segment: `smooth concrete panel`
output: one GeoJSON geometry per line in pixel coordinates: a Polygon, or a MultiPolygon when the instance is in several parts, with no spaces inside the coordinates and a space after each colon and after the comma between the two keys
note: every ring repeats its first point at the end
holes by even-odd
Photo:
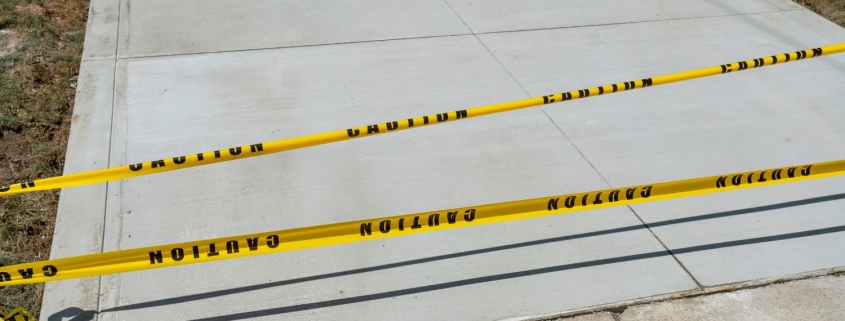
{"type": "MultiPolygon", "coordinates": [[[[81,63],[65,162],[64,175],[85,171],[105,168],[108,164],[113,98],[114,61],[103,60],[101,61],[85,61],[81,63]]],[[[50,258],[53,259],[102,252],[103,231],[106,202],[106,183],[70,188],[61,190],[50,258]]],[[[62,316],[92,315],[97,309],[99,277],[88,278],[46,283],[41,311],[41,320],[62,320],[62,316]]]]}
{"type": "Polygon", "coordinates": [[[448,5],[440,0],[402,1],[379,0],[329,1],[325,0],[293,1],[262,0],[243,2],[234,2],[223,0],[186,0],[182,1],[154,0],[135,1],[123,0],[120,24],[120,57],[168,55],[313,45],[463,34],[470,32],[448,5]]]}
{"type": "MultiPolygon", "coordinates": [[[[845,110],[841,109],[845,96],[845,56],[837,55],[724,75],[543,107],[612,186],[633,185],[845,158],[845,110]]],[[[647,77],[845,41],[845,30],[805,10],[778,13],[601,27],[578,30],[553,30],[480,36],[483,41],[533,96],[647,77]],[[569,39],[566,43],[545,42],[541,39],[569,39]]],[[[680,255],[682,263],[705,285],[714,285],[844,265],[845,255],[838,250],[845,241],[845,234],[829,234],[680,255]]],[[[689,224],[673,224],[654,231],[672,249],[796,232],[842,224],[839,201],[822,205],[793,207],[783,210],[689,224]]],[[[845,183],[841,178],[728,194],[632,206],[649,223],[841,193],[845,183]]]]}
{"type": "MultiPolygon", "coordinates": [[[[495,0],[476,1],[470,0],[446,0],[474,32],[479,33],[554,28],[577,27],[650,21],[670,20],[779,11],[779,7],[764,0],[746,0],[742,1],[720,0],[634,0],[630,1],[594,0],[559,1],[553,0],[525,0],[521,1],[495,0]]],[[[578,44],[564,41],[568,44],[578,44]]]]}
{"type": "MultiPolygon", "coordinates": [[[[266,319],[494,319],[546,313],[695,288],[694,283],[626,207],[591,212],[221,262],[116,275],[104,279],[100,320],[160,318],[177,320],[221,317],[217,320],[259,317],[266,319]],[[636,256],[643,253],[659,253],[655,256],[636,256]]],[[[607,187],[540,109],[531,109],[254,158],[127,180],[122,182],[118,208],[108,210],[108,249],[120,249],[504,201],[607,187]]],[[[123,137],[126,163],[308,134],[522,98],[526,95],[474,36],[463,36],[370,43],[126,60],[119,64],[116,111],[126,111],[115,119],[115,137],[123,137]]]]}
{"type": "Polygon", "coordinates": [[[91,0],[90,4],[83,50],[82,60],[112,59],[116,58],[117,46],[119,12],[120,0],[91,0]]]}

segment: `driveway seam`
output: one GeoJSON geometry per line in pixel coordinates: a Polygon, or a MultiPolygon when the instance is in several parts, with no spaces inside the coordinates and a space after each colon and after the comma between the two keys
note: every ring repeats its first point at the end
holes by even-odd
{"type": "MultiPolygon", "coordinates": [[[[408,37],[342,42],[283,46],[229,50],[210,51],[206,52],[186,53],[153,54],[133,55],[121,57],[116,54],[117,60],[125,60],[149,58],[187,56],[235,52],[244,52],[296,48],[302,48],[324,46],[356,44],[365,43],[394,41],[440,38],[475,35],[482,35],[508,33],[539,31],[547,30],[570,29],[595,27],[621,25],[660,22],[686,20],[704,19],[725,17],[746,16],[804,10],[802,7],[797,9],[781,10],[734,14],[705,16],[650,20],[614,23],[584,25],[527,29],[483,32],[475,32],[464,22],[470,33],[462,34],[455,34],[427,36],[408,37]]],[[[458,17],[463,23],[463,19],[458,15],[456,11],[452,10],[458,17]]]]}
{"type": "MultiPolygon", "coordinates": [[[[696,289],[701,290],[703,286],[682,263],[675,255],[635,211],[630,206],[626,206],[629,210],[651,234],[663,248],[687,274],[696,285],[696,289]]],[[[578,153],[582,157],[609,188],[614,188],[609,182],[588,159],[554,120],[550,116],[544,108],[540,106],[540,110],[554,125],[566,140],[578,153]]],[[[474,31],[473,35],[500,66],[523,91],[527,97],[533,97],[527,90],[486,45],[478,36],[474,31]]],[[[449,4],[446,0],[443,0],[446,4],[468,29],[472,32],[472,30],[454,9],[449,4]]]]}

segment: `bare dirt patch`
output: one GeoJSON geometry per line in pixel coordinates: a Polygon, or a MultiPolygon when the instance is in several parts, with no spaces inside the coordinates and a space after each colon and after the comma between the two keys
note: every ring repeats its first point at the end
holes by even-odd
{"type": "Polygon", "coordinates": [[[841,26],[845,27],[845,0],[795,0],[796,3],[800,4],[813,11],[823,16],[829,20],[841,26]]]}

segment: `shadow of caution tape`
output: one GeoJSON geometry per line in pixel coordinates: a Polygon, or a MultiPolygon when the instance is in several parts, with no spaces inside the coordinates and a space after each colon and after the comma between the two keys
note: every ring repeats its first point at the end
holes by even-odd
{"type": "Polygon", "coordinates": [[[845,160],[802,165],[676,181],[601,190],[563,195],[405,215],[300,228],[132,249],[0,267],[0,286],[45,282],[182,265],[304,249],[422,233],[469,226],[502,222],[616,206],[670,199],[841,175],[845,174],[845,160]]]}
{"type": "Polygon", "coordinates": [[[727,73],[838,53],[845,51],[845,43],[787,53],[649,78],[642,79],[531,98],[510,102],[393,121],[305,136],[179,156],[146,162],[30,181],[0,187],[0,196],[36,191],[85,185],[135,177],[203,165],[314,146],[440,123],[565,101],[631,90],[727,73]]]}

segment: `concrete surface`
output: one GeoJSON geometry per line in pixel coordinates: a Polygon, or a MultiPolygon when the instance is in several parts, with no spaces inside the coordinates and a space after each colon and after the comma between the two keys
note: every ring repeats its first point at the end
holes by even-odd
{"type": "MultiPolygon", "coordinates": [[[[737,321],[779,320],[783,321],[802,320],[836,321],[845,319],[845,278],[841,277],[827,276],[758,288],[670,301],[646,305],[630,307],[618,316],[619,321],[655,320],[678,321],[682,320],[737,321]]],[[[574,321],[579,319],[566,319],[574,321]]]]}
{"type": "MultiPolygon", "coordinates": [[[[167,175],[152,176],[120,183],[120,196],[107,211],[106,251],[184,240],[289,228],[537,196],[549,193],[604,188],[604,183],[539,108],[482,119],[469,120],[462,126],[444,126],[313,148],[167,175]]],[[[120,163],[254,141],[291,137],[372,121],[431,113],[463,103],[486,104],[526,95],[474,36],[459,36],[371,43],[128,60],[118,61],[118,93],[115,122],[112,159],[120,163]],[[407,86],[405,79],[419,79],[415,86],[407,86]]],[[[645,228],[604,236],[600,245],[593,238],[551,243],[520,251],[499,251],[378,271],[236,294],[244,303],[224,309],[236,316],[284,316],[352,319],[389,318],[401,313],[404,319],[492,318],[554,312],[562,305],[574,307],[601,303],[606,297],[620,298],[691,289],[696,286],[670,256],[581,269],[564,268],[569,264],[664,250],[645,228]],[[561,265],[561,271],[482,283],[480,278],[517,273],[561,265]],[[450,298],[463,298],[476,303],[446,306],[425,314],[409,314],[408,305],[440,306],[450,298]],[[374,299],[398,290],[414,294],[392,298],[389,305],[374,299]],[[336,302],[336,307],[311,311],[314,300],[336,302]],[[562,297],[563,289],[588,288],[592,290],[562,297]],[[478,296],[473,293],[492,293],[496,296],[478,296]],[[453,288],[453,281],[467,285],[453,288]],[[457,265],[473,268],[449,269],[457,265]]],[[[255,270],[215,281],[214,289],[229,289],[421,259],[473,250],[642,224],[625,208],[514,224],[335,247],[203,266],[202,271],[231,271],[247,264],[255,270]],[[290,262],[279,272],[281,262],[290,262]]],[[[176,304],[158,304],[152,309],[130,309],[134,305],[207,292],[209,275],[190,267],[107,277],[102,295],[100,320],[142,319],[152,310],[178,319],[209,318],[222,312],[218,300],[193,300],[176,304]],[[160,291],[146,291],[151,285],[160,291]]]]}
{"type": "Polygon", "coordinates": [[[469,32],[447,4],[440,0],[395,1],[389,0],[354,0],[340,1],[322,0],[298,1],[254,0],[247,4],[235,3],[225,0],[145,0],[139,1],[123,0],[120,24],[119,51],[120,57],[150,56],[299,46],[464,34],[469,32]]]}
{"type": "MultiPolygon", "coordinates": [[[[75,114],[88,117],[73,125],[66,170],[72,172],[263,141],[570,90],[845,41],[845,30],[784,0],[712,1],[697,2],[637,1],[638,7],[607,11],[607,2],[578,2],[556,7],[546,2],[492,3],[358,1],[329,5],[317,2],[93,1],[81,74],[75,114]],[[553,11],[562,19],[538,19],[553,11]]],[[[713,78],[491,116],[410,131],[63,191],[52,257],[97,252],[596,189],[843,158],[843,113],[836,103],[845,100],[845,57],[827,57],[713,78]]],[[[390,319],[510,319],[547,315],[593,306],[845,264],[841,218],[843,178],[784,186],[354,244],[291,253],[54,283],[46,287],[42,320],[85,320],[390,319]]]]}
{"type": "Polygon", "coordinates": [[[632,0],[626,1],[602,0],[577,0],[564,2],[552,0],[526,0],[518,1],[496,0],[483,1],[471,0],[446,0],[474,33],[482,33],[521,30],[580,27],[615,24],[623,24],[654,21],[681,20],[695,18],[736,15],[777,11],[786,8],[780,8],[776,5],[785,1],[746,0],[742,1],[720,0],[632,0]]]}
{"type": "MultiPolygon", "coordinates": [[[[570,105],[551,105],[542,107],[611,185],[617,187],[845,158],[845,109],[841,108],[845,78],[845,55],[652,88],[646,90],[586,100],[570,105]]],[[[826,21],[815,23],[819,16],[804,10],[752,15],[631,24],[622,29],[613,26],[480,35],[481,39],[532,96],[607,83],[607,79],[640,79],[645,77],[761,56],[819,44],[845,42],[845,29],[826,21]],[[653,60],[667,52],[686,59],[653,60]],[[545,42],[541,39],[569,39],[569,42],[545,42]],[[564,78],[557,70],[567,70],[564,78]]],[[[840,197],[801,206],[777,206],[764,211],[758,207],[842,194],[845,178],[833,179],[631,206],[648,224],[721,213],[724,218],[657,226],[652,230],[669,248],[682,253],[685,248],[845,225],[845,218],[836,209],[845,206],[840,197]]],[[[845,242],[844,233],[834,234],[680,254],[679,258],[702,285],[709,286],[845,265],[845,248],[836,245],[845,242]]]]}

